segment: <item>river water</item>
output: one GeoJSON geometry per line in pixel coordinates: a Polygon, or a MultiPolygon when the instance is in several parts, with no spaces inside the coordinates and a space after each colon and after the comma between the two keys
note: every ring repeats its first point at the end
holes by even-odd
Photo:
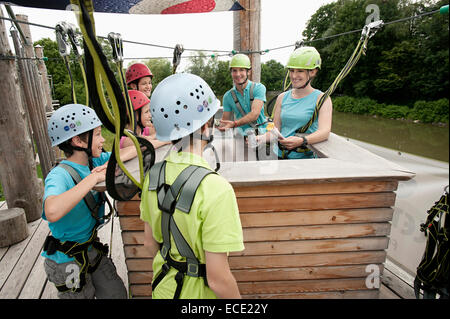
{"type": "Polygon", "coordinates": [[[415,123],[405,121],[381,118],[376,118],[369,116],[333,111],[333,117],[332,132],[338,135],[385,147],[391,149],[441,161],[449,162],[449,128],[429,124],[415,123]]]}

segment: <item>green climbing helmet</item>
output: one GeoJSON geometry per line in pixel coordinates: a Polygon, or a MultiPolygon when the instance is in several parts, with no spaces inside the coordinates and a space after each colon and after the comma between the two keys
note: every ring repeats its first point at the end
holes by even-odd
{"type": "Polygon", "coordinates": [[[251,69],[251,65],[250,60],[248,56],[244,54],[235,54],[230,61],[229,66],[230,69],[234,67],[237,68],[242,68],[251,69]]]}
{"type": "Polygon", "coordinates": [[[321,69],[321,58],[319,52],[313,47],[300,47],[295,50],[290,56],[286,67],[296,69],[306,69],[311,70],[317,68],[321,69]]]}

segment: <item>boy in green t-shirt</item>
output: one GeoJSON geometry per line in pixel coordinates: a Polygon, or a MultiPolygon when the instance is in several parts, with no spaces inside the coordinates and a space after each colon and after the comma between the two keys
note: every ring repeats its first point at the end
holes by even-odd
{"type": "Polygon", "coordinates": [[[192,166],[206,170],[208,175],[202,179],[194,194],[190,210],[185,211],[175,208],[172,217],[175,225],[170,224],[169,238],[174,238],[168,252],[161,248],[168,242],[164,240],[164,213],[161,208],[160,188],[153,190],[151,185],[154,172],[150,171],[145,180],[141,200],[141,218],[145,223],[145,245],[154,259],[153,266],[153,298],[241,298],[239,290],[228,263],[228,252],[244,250],[242,230],[236,198],[232,187],[224,178],[213,172],[202,155],[204,149],[212,140],[212,132],[214,116],[218,109],[219,102],[206,82],[198,76],[190,74],[175,74],[163,80],[155,90],[152,96],[151,109],[158,140],[169,141],[177,145],[183,145],[179,152],[170,152],[158,176],[163,176],[164,187],[171,186],[183,170],[192,166]],[[198,265],[193,270],[179,251],[179,247],[173,233],[173,228],[177,228],[195,256],[198,265]]]}

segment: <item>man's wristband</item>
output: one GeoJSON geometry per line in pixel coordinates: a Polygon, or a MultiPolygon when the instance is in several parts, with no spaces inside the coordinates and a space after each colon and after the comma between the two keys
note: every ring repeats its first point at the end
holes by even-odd
{"type": "Polygon", "coordinates": [[[234,123],[234,126],[232,127],[237,127],[237,121],[232,122],[234,123]]]}

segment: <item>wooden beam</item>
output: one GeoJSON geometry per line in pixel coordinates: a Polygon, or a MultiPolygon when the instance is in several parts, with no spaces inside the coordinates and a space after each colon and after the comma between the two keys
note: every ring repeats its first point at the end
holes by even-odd
{"type": "MultiPolygon", "coordinates": [[[[15,60],[3,59],[0,62],[0,72],[1,76],[0,85],[0,155],[0,178],[5,194],[6,201],[9,208],[20,207],[25,210],[26,217],[28,222],[33,221],[40,218],[42,210],[42,202],[43,188],[37,177],[35,160],[32,141],[28,133],[27,124],[20,94],[20,89],[17,77],[15,60]]],[[[5,26],[4,21],[0,19],[0,56],[14,56],[10,48],[5,26]]],[[[0,8],[0,16],[4,15],[0,8]]]]}
{"type": "MultiPolygon", "coordinates": [[[[261,0],[241,0],[240,3],[246,10],[241,10],[233,14],[233,42],[234,50],[241,52],[250,51],[260,51],[260,33],[261,25],[260,20],[261,0]]],[[[260,53],[253,53],[249,55],[252,67],[252,71],[249,77],[251,81],[260,82],[261,80],[261,64],[260,53]]]]}

